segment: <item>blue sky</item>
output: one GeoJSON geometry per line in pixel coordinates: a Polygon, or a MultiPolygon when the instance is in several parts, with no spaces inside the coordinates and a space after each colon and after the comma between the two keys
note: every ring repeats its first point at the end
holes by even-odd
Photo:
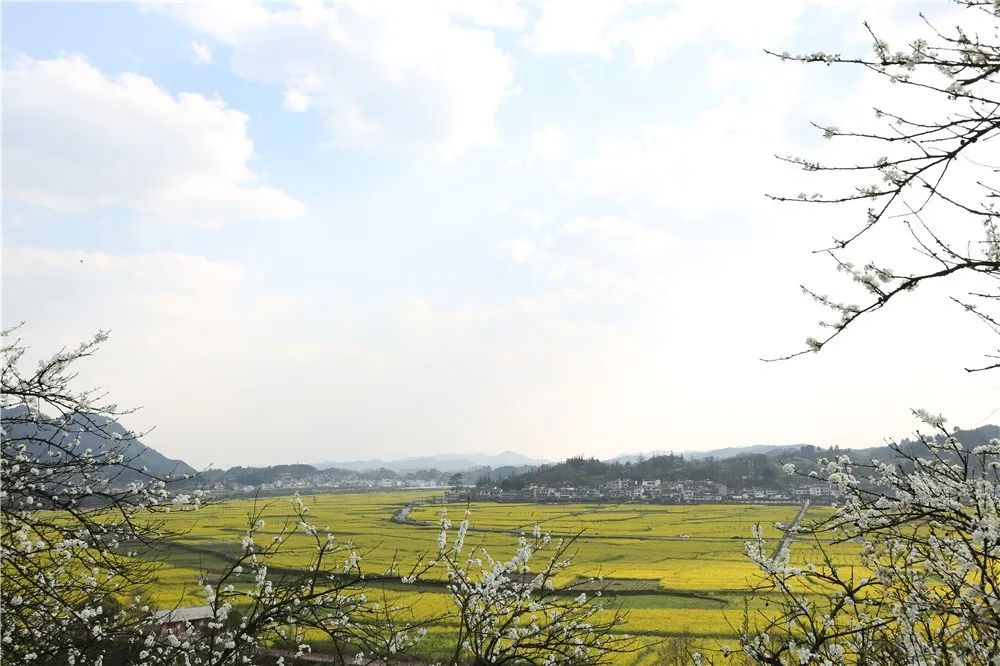
{"type": "Polygon", "coordinates": [[[863,446],[910,430],[909,406],[944,411],[958,424],[973,425],[988,414],[997,397],[996,380],[964,376],[965,351],[984,339],[979,330],[948,326],[953,311],[931,292],[900,306],[820,356],[780,365],[761,364],[758,357],[797,348],[819,316],[797,291],[801,281],[847,289],[812,250],[857,217],[769,204],[763,192],[822,188],[773,160],[774,153],[841,155],[807,123],[870,124],[872,99],[888,93],[856,72],[782,64],[761,50],[867,52],[864,17],[901,38],[915,34],[917,9],[950,21],[939,4],[777,2],[766,14],[746,3],[426,3],[398,4],[4,4],[4,326],[24,320],[23,336],[42,352],[111,328],[111,340],[84,373],[124,404],[145,407],[134,419],[156,448],[199,465],[309,461],[511,449],[542,457],[789,441],[863,446]],[[946,350],[925,351],[944,334],[955,341],[946,350]],[[928,323],[901,337],[915,319],[928,323]]]}

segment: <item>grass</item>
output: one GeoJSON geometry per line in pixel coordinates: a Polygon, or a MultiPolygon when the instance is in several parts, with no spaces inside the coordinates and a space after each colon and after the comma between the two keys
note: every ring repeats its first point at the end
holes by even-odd
{"type": "MultiPolygon", "coordinates": [[[[744,556],[744,544],[759,521],[765,537],[776,543],[781,532],[775,524],[791,522],[798,508],[793,506],[721,505],[616,505],[582,504],[560,505],[472,503],[469,507],[472,526],[466,544],[481,544],[498,556],[508,557],[516,545],[517,535],[539,525],[554,536],[577,536],[572,574],[564,582],[601,575],[608,593],[619,593],[617,599],[630,613],[622,630],[652,642],[673,636],[689,636],[708,645],[735,642],[735,628],[742,622],[748,588],[757,580],[757,570],[744,556]]],[[[410,515],[411,525],[391,521],[400,506],[430,500],[433,493],[412,491],[303,495],[314,524],[367,551],[365,562],[369,572],[386,568],[394,558],[404,564],[434,553],[441,507],[436,505],[415,506],[410,515]]],[[[203,604],[197,584],[200,572],[216,572],[235,551],[246,528],[252,500],[233,500],[166,515],[165,525],[178,533],[169,551],[149,556],[165,562],[154,596],[162,606],[203,604]]],[[[404,605],[413,605],[418,617],[435,617],[448,610],[449,599],[442,588],[401,588],[395,593],[404,605]]],[[[294,537],[273,565],[291,568],[305,568],[314,551],[304,535],[294,537]]],[[[275,532],[290,519],[290,498],[268,498],[264,515],[268,532],[275,532]]],[[[435,627],[425,657],[438,658],[454,629],[447,621],[435,627]]],[[[448,506],[451,521],[461,521],[466,505],[448,506]]],[[[805,543],[793,545],[793,553],[812,554],[812,547],[805,543]]],[[[849,557],[850,546],[837,546],[838,556],[849,557]]],[[[621,663],[644,663],[636,656],[621,663]]]]}

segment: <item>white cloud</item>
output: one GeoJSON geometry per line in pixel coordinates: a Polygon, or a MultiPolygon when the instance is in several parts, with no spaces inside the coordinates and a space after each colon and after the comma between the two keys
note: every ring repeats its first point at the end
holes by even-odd
{"type": "Polygon", "coordinates": [[[650,66],[682,46],[697,41],[718,41],[735,47],[757,50],[779,44],[794,33],[798,20],[809,4],[796,0],[782,0],[769,4],[766,11],[756,3],[729,3],[723,7],[698,0],[679,0],[664,2],[631,2],[627,0],[595,0],[588,2],[576,2],[572,0],[552,0],[541,5],[542,13],[535,25],[530,40],[536,52],[595,54],[609,59],[619,47],[628,46],[635,65],[650,66]]]}
{"type": "Polygon", "coordinates": [[[568,139],[565,133],[559,128],[553,125],[549,125],[531,135],[531,147],[534,154],[541,159],[547,162],[557,162],[565,159],[568,153],[568,139]]]}
{"type": "MultiPolygon", "coordinates": [[[[440,7],[473,21],[476,25],[486,27],[519,28],[523,27],[527,18],[523,3],[518,0],[444,0],[436,3],[440,7]]],[[[433,7],[435,3],[424,3],[426,6],[433,7]]]]}
{"type": "Polygon", "coordinates": [[[542,13],[534,25],[531,41],[536,51],[540,53],[595,53],[608,57],[617,45],[617,41],[609,34],[610,25],[625,8],[625,3],[619,0],[596,0],[589,2],[576,2],[572,0],[554,0],[541,5],[542,13]]]}
{"type": "Polygon", "coordinates": [[[528,264],[540,275],[562,289],[568,289],[580,296],[586,293],[605,294],[615,292],[624,297],[660,285],[664,261],[675,246],[674,238],[665,230],[644,225],[636,220],[613,216],[573,218],[554,229],[537,228],[541,233],[535,239],[520,237],[504,242],[501,247],[515,263],[528,264]]]}
{"type": "Polygon", "coordinates": [[[501,249],[507,251],[513,260],[518,263],[524,263],[530,260],[536,255],[537,251],[533,243],[527,239],[521,238],[516,238],[501,244],[501,249]]]}
{"type": "Polygon", "coordinates": [[[595,238],[602,247],[616,246],[623,253],[637,257],[656,257],[661,256],[673,247],[674,243],[670,235],[663,230],[644,226],[633,220],[610,216],[596,218],[575,218],[567,222],[559,232],[560,236],[595,238]]]}
{"type": "Polygon", "coordinates": [[[276,188],[265,185],[249,164],[254,155],[253,143],[247,136],[247,116],[221,101],[186,92],[175,97],[148,78],[128,73],[110,77],[77,56],[40,61],[20,56],[3,72],[5,196],[64,212],[78,212],[113,206],[131,209],[144,220],[163,224],[214,227],[240,220],[288,220],[302,213],[304,206],[276,188]]]}
{"type": "Polygon", "coordinates": [[[329,6],[307,3],[295,6],[264,5],[259,3],[189,4],[170,8],[197,29],[233,46],[232,69],[241,77],[285,88],[285,109],[300,111],[311,105],[323,118],[336,140],[345,145],[402,150],[427,151],[436,158],[450,159],[472,148],[498,144],[495,113],[514,82],[511,64],[494,42],[493,26],[514,27],[523,23],[523,13],[513,2],[443,3],[408,3],[346,2],[329,6]]]}
{"type": "Polygon", "coordinates": [[[285,91],[282,104],[282,108],[291,112],[304,112],[312,105],[312,99],[308,94],[300,90],[289,89],[285,91]]]}
{"type": "Polygon", "coordinates": [[[406,330],[417,331],[425,328],[427,324],[431,321],[431,312],[428,304],[425,299],[418,297],[408,297],[398,300],[395,304],[395,325],[406,330]]]}
{"type": "Polygon", "coordinates": [[[544,226],[552,222],[554,218],[552,216],[533,209],[525,209],[520,212],[520,217],[529,228],[536,228],[544,226]]]}
{"type": "MultiPolygon", "coordinates": [[[[223,306],[248,280],[246,272],[238,266],[201,257],[171,252],[158,252],[130,255],[116,255],[103,252],[7,247],[4,251],[4,299],[9,306],[4,315],[16,314],[17,318],[37,322],[57,313],[66,330],[49,330],[49,336],[83,335],[98,328],[127,329],[122,331],[126,336],[139,338],[151,334],[150,344],[183,338],[190,341],[204,335],[203,344],[211,347],[218,339],[206,333],[230,330],[233,323],[226,318],[234,312],[231,304],[223,306]]],[[[233,339],[234,351],[240,342],[233,339]]],[[[224,344],[211,350],[219,351],[224,344]]]]}
{"type": "Polygon", "coordinates": [[[803,71],[762,55],[751,58],[715,58],[710,67],[710,81],[728,94],[714,106],[707,106],[691,118],[642,124],[629,134],[609,134],[598,140],[595,152],[572,162],[571,189],[577,193],[617,199],[624,202],[643,204],[692,216],[723,209],[759,209],[765,203],[764,194],[778,183],[787,184],[790,170],[773,158],[775,154],[789,150],[793,130],[808,127],[810,102],[803,99],[803,71]]]}
{"type": "Polygon", "coordinates": [[[196,41],[191,41],[190,46],[192,57],[192,62],[199,65],[204,64],[210,64],[212,61],[212,50],[206,45],[196,41]]]}

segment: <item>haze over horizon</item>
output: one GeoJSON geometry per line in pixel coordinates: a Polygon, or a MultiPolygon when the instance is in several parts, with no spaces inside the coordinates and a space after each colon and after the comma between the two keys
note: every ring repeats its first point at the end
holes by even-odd
{"type": "Polygon", "coordinates": [[[906,296],[817,355],[765,364],[759,358],[797,351],[825,314],[800,293],[801,282],[848,298],[849,284],[817,250],[858,220],[837,211],[770,202],[763,194],[813,192],[825,183],[774,158],[774,154],[825,157],[846,154],[808,123],[863,126],[882,85],[851,71],[781,63],[762,49],[868,54],[871,44],[863,20],[890,39],[920,34],[919,9],[945,25],[956,8],[935,3],[786,2],[780,12],[759,12],[749,3],[579,3],[443,2],[429,4],[346,3],[167,5],[4,4],[3,9],[3,327],[26,321],[19,335],[41,355],[111,329],[101,353],[82,364],[81,386],[100,385],[119,405],[144,408],[124,421],[162,454],[204,467],[510,451],[553,460],[581,453],[602,458],[657,449],[704,450],[755,443],[867,446],[914,431],[910,408],[925,408],[966,429],[997,421],[998,378],[963,371],[993,339],[931,287],[906,296]]]}

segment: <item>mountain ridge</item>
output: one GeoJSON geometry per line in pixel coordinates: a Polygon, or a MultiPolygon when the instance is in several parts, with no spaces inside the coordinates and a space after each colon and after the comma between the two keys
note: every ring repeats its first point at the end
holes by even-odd
{"type": "Polygon", "coordinates": [[[770,455],[774,452],[786,450],[796,450],[809,445],[808,443],[795,443],[793,444],[756,444],[724,447],[710,450],[686,450],[682,451],[659,449],[646,452],[640,452],[624,454],[605,459],[604,462],[615,463],[636,462],[641,459],[668,455],[681,456],[692,459],[703,459],[711,457],[722,459],[741,455],[761,453],[770,455]]]}
{"type": "Polygon", "coordinates": [[[379,469],[386,469],[398,472],[410,472],[426,469],[436,469],[442,471],[455,471],[486,467],[499,467],[533,465],[540,465],[550,461],[539,458],[532,458],[509,450],[496,454],[471,453],[467,454],[443,454],[424,456],[415,456],[397,459],[370,459],[347,461],[328,461],[311,463],[320,470],[332,468],[353,471],[363,471],[379,469]]]}
{"type": "MultiPolygon", "coordinates": [[[[867,462],[872,459],[884,462],[907,463],[886,443],[872,447],[851,449],[805,445],[796,447],[780,446],[718,458],[709,455],[692,459],[672,452],[635,461],[602,461],[592,458],[577,457],[508,477],[499,484],[504,490],[519,490],[531,485],[568,486],[605,484],[622,478],[635,481],[649,479],[707,481],[737,486],[780,487],[796,481],[781,471],[782,464],[792,462],[801,470],[815,469],[819,458],[848,453],[855,461],[867,462]]],[[[1000,426],[986,425],[967,430],[957,429],[951,434],[968,450],[1000,437],[1000,426]]],[[[915,439],[900,439],[897,446],[905,455],[916,456],[927,455],[927,446],[915,439]]],[[[943,442],[943,434],[933,438],[943,442]]]]}
{"type": "MultiPolygon", "coordinates": [[[[108,451],[120,446],[128,466],[117,466],[114,476],[116,482],[132,481],[150,477],[179,479],[194,475],[198,472],[183,460],[169,458],[155,449],[143,443],[136,437],[132,437],[127,429],[118,422],[100,415],[82,413],[79,417],[88,419],[107,434],[109,439],[89,431],[83,426],[70,422],[59,427],[67,432],[78,433],[80,440],[73,450],[83,451],[90,449],[95,452],[108,451]],[[137,471],[144,468],[145,472],[137,471]]],[[[54,436],[56,432],[56,421],[44,415],[37,415],[25,405],[0,408],[0,421],[3,425],[3,446],[7,457],[6,447],[23,443],[31,455],[41,456],[46,445],[41,442],[54,436]]]]}

